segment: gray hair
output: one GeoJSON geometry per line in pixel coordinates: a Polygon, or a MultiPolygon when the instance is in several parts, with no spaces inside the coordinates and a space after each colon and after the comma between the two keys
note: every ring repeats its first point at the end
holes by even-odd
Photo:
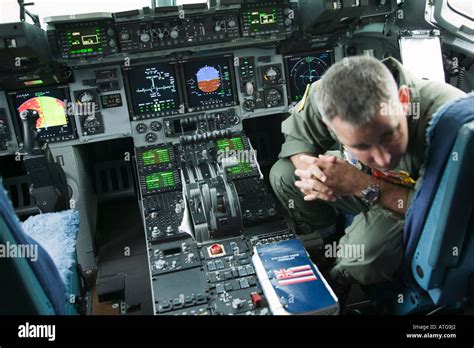
{"type": "Polygon", "coordinates": [[[341,61],[335,64],[325,73],[319,86],[316,92],[316,101],[319,109],[323,117],[330,121],[337,116],[349,123],[356,126],[361,126],[369,123],[380,114],[383,103],[391,103],[398,95],[398,87],[389,69],[382,63],[375,58],[364,56],[357,56],[355,57],[345,58],[341,61]]]}

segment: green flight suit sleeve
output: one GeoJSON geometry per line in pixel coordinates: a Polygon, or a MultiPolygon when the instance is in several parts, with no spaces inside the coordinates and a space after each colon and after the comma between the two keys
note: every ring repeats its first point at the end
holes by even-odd
{"type": "Polygon", "coordinates": [[[324,123],[314,101],[318,82],[314,82],[307,91],[302,99],[293,109],[290,115],[282,124],[282,132],[286,138],[278,158],[287,158],[300,153],[310,153],[314,155],[325,154],[335,142],[335,138],[330,132],[324,123]]]}

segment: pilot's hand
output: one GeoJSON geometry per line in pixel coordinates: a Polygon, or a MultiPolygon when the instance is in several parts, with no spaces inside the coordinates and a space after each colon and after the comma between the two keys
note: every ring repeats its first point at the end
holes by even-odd
{"type": "MultiPolygon", "coordinates": [[[[307,201],[311,201],[317,199],[328,201],[335,201],[336,199],[334,193],[326,184],[327,176],[319,166],[322,161],[323,160],[315,157],[303,155],[299,159],[302,163],[306,164],[305,169],[296,169],[295,175],[300,177],[301,180],[295,182],[295,186],[299,188],[301,192],[305,195],[304,199],[307,201]]],[[[335,158],[327,159],[335,161],[336,157],[332,156],[335,158]]]]}
{"type": "Polygon", "coordinates": [[[297,172],[302,180],[296,184],[302,191],[305,195],[305,200],[309,200],[320,199],[328,201],[335,201],[337,196],[344,196],[355,195],[370,183],[370,177],[357,169],[357,168],[334,156],[324,156],[320,155],[319,158],[312,160],[318,168],[317,175],[313,175],[313,173],[308,171],[297,172]],[[321,190],[321,186],[320,182],[323,182],[325,190],[321,190]]]}

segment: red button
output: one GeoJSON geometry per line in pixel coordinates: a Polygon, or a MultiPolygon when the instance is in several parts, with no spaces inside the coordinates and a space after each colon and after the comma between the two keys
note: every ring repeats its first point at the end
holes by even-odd
{"type": "Polygon", "coordinates": [[[254,308],[259,308],[261,305],[262,298],[261,297],[258,293],[254,292],[252,293],[251,294],[251,298],[254,308]]]}
{"type": "Polygon", "coordinates": [[[210,250],[212,255],[217,255],[222,253],[223,252],[222,247],[222,246],[218,244],[215,244],[211,246],[210,250]]]}

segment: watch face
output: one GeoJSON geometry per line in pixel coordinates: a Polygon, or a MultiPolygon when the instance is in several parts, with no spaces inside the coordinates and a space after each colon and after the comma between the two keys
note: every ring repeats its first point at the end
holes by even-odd
{"type": "Polygon", "coordinates": [[[365,196],[368,201],[373,202],[378,198],[378,192],[374,189],[370,189],[366,194],[365,196]]]}
{"type": "Polygon", "coordinates": [[[376,201],[378,199],[379,195],[379,189],[376,187],[368,187],[365,191],[364,189],[363,196],[364,198],[367,202],[372,203],[376,201]]]}

